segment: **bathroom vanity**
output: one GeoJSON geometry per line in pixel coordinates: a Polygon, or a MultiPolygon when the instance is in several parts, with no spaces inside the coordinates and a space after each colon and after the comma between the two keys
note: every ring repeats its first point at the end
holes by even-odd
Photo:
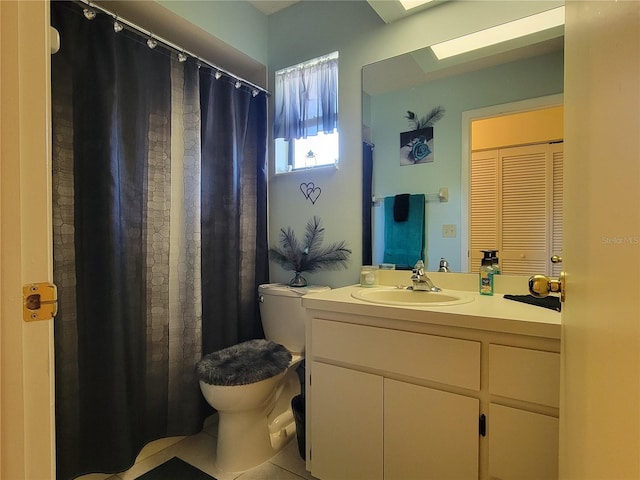
{"type": "Polygon", "coordinates": [[[560,375],[560,312],[504,299],[501,294],[485,297],[471,291],[444,290],[448,294],[473,297],[471,301],[455,305],[412,306],[375,304],[354,298],[361,286],[350,286],[303,297],[303,305],[306,309],[306,374],[307,402],[306,431],[307,469],[320,480],[503,479],[553,479],[558,477],[559,379],[560,375]]]}

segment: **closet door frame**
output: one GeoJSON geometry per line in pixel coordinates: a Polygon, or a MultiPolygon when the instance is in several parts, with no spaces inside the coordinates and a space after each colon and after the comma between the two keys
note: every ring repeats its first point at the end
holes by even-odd
{"type": "Polygon", "coordinates": [[[470,235],[471,215],[470,204],[471,182],[471,126],[473,121],[491,117],[511,114],[549,107],[564,105],[564,94],[556,94],[497,105],[462,112],[461,167],[461,231],[465,233],[460,238],[461,245],[460,254],[462,272],[471,272],[470,255],[470,235]]]}

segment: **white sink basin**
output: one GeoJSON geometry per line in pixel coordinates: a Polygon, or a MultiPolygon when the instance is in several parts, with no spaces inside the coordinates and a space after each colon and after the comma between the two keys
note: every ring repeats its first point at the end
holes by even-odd
{"type": "Polygon", "coordinates": [[[388,305],[409,306],[447,306],[468,303],[473,301],[473,296],[461,295],[457,292],[449,292],[445,291],[441,292],[415,291],[406,289],[377,287],[378,288],[363,288],[352,292],[351,297],[371,303],[388,305]]]}

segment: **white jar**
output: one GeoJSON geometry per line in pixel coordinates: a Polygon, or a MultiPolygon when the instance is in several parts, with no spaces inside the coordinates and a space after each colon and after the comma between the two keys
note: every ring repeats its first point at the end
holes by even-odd
{"type": "Polygon", "coordinates": [[[360,274],[360,285],[363,287],[375,287],[378,283],[378,277],[377,272],[378,268],[374,266],[362,266],[360,274]]]}

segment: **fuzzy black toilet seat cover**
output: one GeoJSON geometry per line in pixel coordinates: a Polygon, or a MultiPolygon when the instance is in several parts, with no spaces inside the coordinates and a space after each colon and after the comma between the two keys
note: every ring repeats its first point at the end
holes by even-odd
{"type": "Polygon", "coordinates": [[[246,385],[270,378],[285,371],[289,365],[292,357],[290,352],[283,346],[277,343],[263,339],[254,339],[205,355],[196,365],[197,373],[199,380],[212,385],[229,386],[246,385]]]}

